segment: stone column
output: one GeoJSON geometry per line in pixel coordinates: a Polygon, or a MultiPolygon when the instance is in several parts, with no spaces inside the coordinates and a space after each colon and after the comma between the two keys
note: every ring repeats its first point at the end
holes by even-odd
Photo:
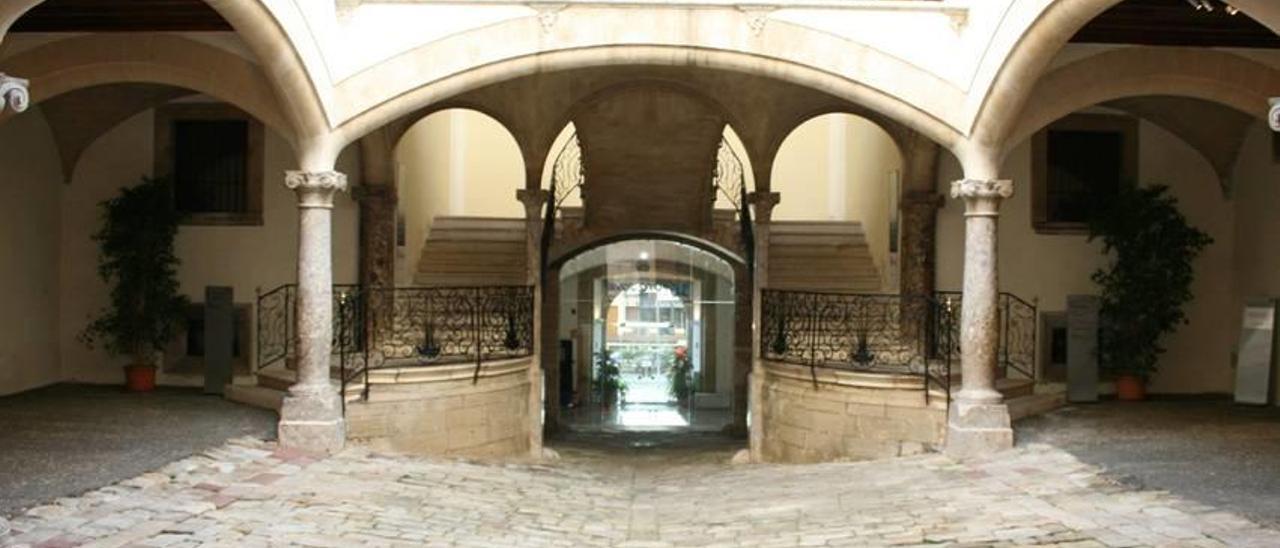
{"type": "Polygon", "coordinates": [[[360,280],[363,287],[395,287],[395,256],[398,200],[397,189],[393,184],[366,184],[357,187],[359,192],[357,197],[360,207],[360,280]]]}
{"type": "MultiPolygon", "coordinates": [[[[780,194],[776,192],[757,192],[752,193],[749,198],[753,211],[755,244],[754,267],[750,282],[753,286],[750,295],[750,348],[746,351],[751,357],[751,368],[749,376],[749,407],[747,411],[750,415],[749,442],[750,457],[753,462],[763,462],[764,424],[763,418],[764,370],[761,351],[761,338],[762,290],[768,286],[770,228],[773,208],[780,202],[780,194]]],[[[743,316],[745,311],[739,311],[739,318],[743,316]]],[[[747,283],[740,279],[737,283],[747,283]]]]}
{"type": "Polygon", "coordinates": [[[910,191],[903,194],[901,202],[900,277],[900,294],[904,299],[900,328],[906,341],[918,341],[927,318],[927,299],[932,298],[935,288],[936,256],[935,243],[937,210],[944,200],[940,195],[929,191],[910,191]]]}
{"type": "MultiPolygon", "coordinates": [[[[531,455],[539,459],[543,454],[543,428],[542,419],[545,406],[548,418],[552,416],[551,408],[559,409],[551,395],[555,393],[552,387],[544,388],[545,373],[543,367],[546,351],[542,331],[545,324],[542,316],[544,307],[541,283],[541,242],[545,205],[549,196],[549,191],[535,188],[517,189],[517,199],[523,203],[525,210],[526,232],[527,268],[526,283],[534,288],[533,333],[533,362],[529,371],[530,392],[529,397],[529,412],[530,422],[529,443],[531,455]],[[547,399],[544,407],[544,395],[547,399]]],[[[558,367],[558,363],[551,363],[552,368],[558,367]]]]}
{"type": "Polygon", "coordinates": [[[559,336],[558,332],[560,299],[559,268],[548,270],[546,285],[541,288],[541,300],[540,321],[535,332],[541,343],[538,353],[545,386],[543,410],[544,422],[543,429],[544,433],[554,433],[559,430],[561,409],[560,400],[560,390],[561,376],[559,358],[559,336]]]}
{"type": "Polygon", "coordinates": [[[904,192],[901,202],[901,267],[900,286],[902,295],[929,297],[934,293],[936,264],[936,255],[935,244],[937,211],[943,201],[942,196],[932,192],[922,191],[904,192]]]}
{"type": "Polygon", "coordinates": [[[341,449],[345,441],[345,427],[340,396],[330,379],[330,363],[333,307],[332,298],[331,217],[334,195],[347,189],[346,175],[334,171],[320,172],[290,171],[286,174],[286,186],[296,192],[299,202],[299,235],[296,322],[298,366],[298,380],[290,389],[283,402],[278,432],[281,446],[316,453],[331,453],[341,449]]]}
{"type": "Polygon", "coordinates": [[[1012,195],[1012,182],[1007,180],[978,180],[968,179],[952,183],[951,196],[965,201],[966,235],[961,326],[962,388],[953,395],[949,417],[946,450],[948,454],[961,457],[982,455],[1012,447],[1013,439],[1008,410],[994,384],[997,362],[998,330],[997,218],[1001,202],[1012,195]]]}
{"type": "Polygon", "coordinates": [[[29,105],[29,97],[28,80],[9,76],[0,72],[0,112],[2,114],[7,105],[14,113],[20,113],[26,110],[29,105]]]}
{"type": "Polygon", "coordinates": [[[365,340],[368,344],[376,345],[381,339],[381,333],[391,326],[394,319],[393,293],[374,288],[394,288],[396,284],[396,267],[395,262],[398,198],[396,185],[392,184],[371,184],[367,182],[372,179],[365,178],[366,183],[354,189],[360,208],[359,279],[364,291],[360,298],[365,309],[362,315],[365,340]]]}

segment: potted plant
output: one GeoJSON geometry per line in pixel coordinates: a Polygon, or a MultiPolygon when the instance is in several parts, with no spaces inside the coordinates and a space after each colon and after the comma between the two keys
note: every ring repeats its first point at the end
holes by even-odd
{"type": "Polygon", "coordinates": [[[596,355],[596,375],[592,382],[594,390],[600,403],[606,407],[612,407],[620,398],[624,400],[628,385],[621,379],[621,372],[617,361],[614,357],[612,351],[606,350],[596,355]]]}
{"type": "Polygon", "coordinates": [[[1145,385],[1157,370],[1159,358],[1165,351],[1159,340],[1187,321],[1183,306],[1192,299],[1191,286],[1194,276],[1193,261],[1212,240],[1210,236],[1189,224],[1165,186],[1134,187],[1126,186],[1096,208],[1089,225],[1090,241],[1101,238],[1110,263],[1094,273],[1091,278],[1101,287],[1100,329],[1098,356],[1101,367],[1115,377],[1118,399],[1131,401],[1145,399],[1145,385]]]}
{"type": "Polygon", "coordinates": [[[154,390],[157,356],[173,337],[184,320],[189,300],[178,292],[177,268],[180,262],[174,252],[174,241],[182,216],[175,208],[171,185],[167,180],[144,178],[141,184],[121,190],[117,196],[102,202],[102,227],[92,236],[100,249],[98,274],[110,288],[110,304],[94,318],[80,336],[89,347],[100,345],[113,356],[127,356],[131,361],[125,368],[127,389],[131,391],[154,390]]]}
{"type": "Polygon", "coordinates": [[[669,393],[681,406],[686,405],[696,389],[694,379],[692,362],[688,354],[687,348],[683,346],[677,346],[674,350],[672,364],[669,370],[669,393]]]}

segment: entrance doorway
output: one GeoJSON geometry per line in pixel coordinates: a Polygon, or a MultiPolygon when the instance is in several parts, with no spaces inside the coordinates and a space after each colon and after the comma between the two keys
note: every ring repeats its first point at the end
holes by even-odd
{"type": "Polygon", "coordinates": [[[671,241],[646,239],[617,242],[591,249],[565,262],[560,270],[559,359],[561,366],[560,401],[565,427],[580,431],[664,431],[677,430],[719,431],[731,422],[734,395],[735,291],[734,266],[714,254],[694,246],[671,241]]]}

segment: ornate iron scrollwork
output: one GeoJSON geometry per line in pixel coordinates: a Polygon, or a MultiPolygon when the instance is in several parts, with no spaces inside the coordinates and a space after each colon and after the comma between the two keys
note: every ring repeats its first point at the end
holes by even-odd
{"type": "Polygon", "coordinates": [[[734,209],[740,211],[746,206],[743,200],[745,185],[745,173],[742,161],[730,145],[728,141],[722,138],[717,153],[716,166],[712,180],[713,193],[717,192],[733,205],[734,209]]]}
{"type": "Polygon", "coordinates": [[[574,191],[583,192],[585,183],[585,171],[583,166],[582,151],[580,142],[575,132],[567,141],[557,156],[553,166],[551,185],[552,194],[551,198],[555,207],[559,207],[574,191]]]}

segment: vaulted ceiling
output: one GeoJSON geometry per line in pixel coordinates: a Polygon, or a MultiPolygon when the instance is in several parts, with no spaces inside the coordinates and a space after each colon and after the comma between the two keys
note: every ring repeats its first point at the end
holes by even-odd
{"type": "Polygon", "coordinates": [[[1214,10],[1196,9],[1188,0],[1125,0],[1103,13],[1088,24],[1072,38],[1072,42],[1172,46],[1280,48],[1280,37],[1242,12],[1233,14],[1222,0],[1209,0],[1214,10]]]}
{"type": "Polygon", "coordinates": [[[135,32],[158,31],[232,31],[231,26],[212,8],[203,0],[46,0],[15,22],[12,32],[135,32]]]}

